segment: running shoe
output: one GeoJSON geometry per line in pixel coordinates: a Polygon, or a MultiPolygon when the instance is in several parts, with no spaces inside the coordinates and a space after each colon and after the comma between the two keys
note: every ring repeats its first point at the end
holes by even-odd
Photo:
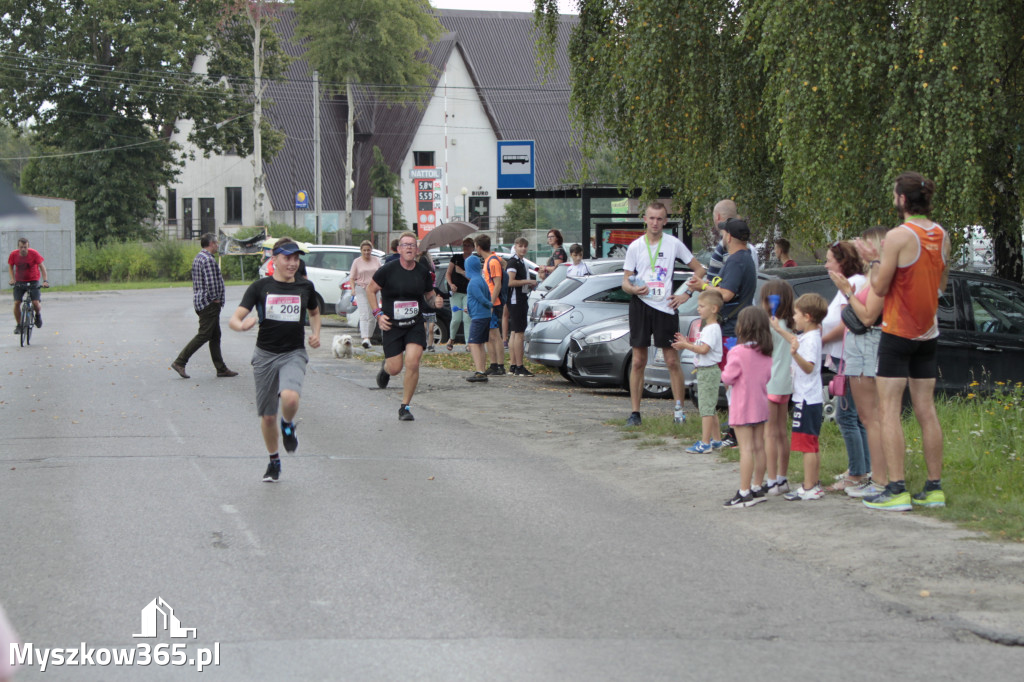
{"type": "Polygon", "coordinates": [[[371,343],[369,339],[364,339],[361,344],[364,349],[368,349],[371,347],[371,343]]]}
{"type": "Polygon", "coordinates": [[[281,426],[282,438],[285,449],[288,452],[293,452],[297,449],[298,441],[295,433],[296,427],[295,422],[287,422],[283,419],[281,419],[281,426]]]}
{"type": "Polygon", "coordinates": [[[755,489],[752,486],[751,491],[751,496],[757,501],[765,501],[767,489],[767,487],[763,485],[755,489]]]}
{"type": "Polygon", "coordinates": [[[912,498],[908,491],[894,492],[887,487],[882,494],[869,498],[863,498],[863,504],[869,508],[887,511],[910,511],[912,508],[912,498]]]}
{"type": "Polygon", "coordinates": [[[925,490],[912,496],[911,500],[913,505],[928,508],[941,508],[946,506],[944,491],[938,488],[933,490],[925,490]]]}
{"type": "Polygon", "coordinates": [[[433,345],[429,345],[426,350],[431,353],[435,352],[435,348],[433,345]]]}
{"type": "Polygon", "coordinates": [[[36,328],[40,328],[43,326],[43,322],[41,316],[41,312],[36,312],[35,318],[35,322],[34,323],[36,328]]]}
{"type": "Polygon", "coordinates": [[[724,436],[720,442],[721,444],[721,448],[737,448],[737,443],[734,439],[731,434],[724,436]]]}
{"type": "Polygon", "coordinates": [[[874,497],[882,494],[885,490],[884,486],[881,486],[869,480],[862,484],[845,489],[845,493],[852,498],[861,498],[874,497]]]}
{"type": "Polygon", "coordinates": [[[502,376],[506,375],[506,371],[504,365],[492,364],[484,373],[493,376],[502,376]]]}
{"type": "Polygon", "coordinates": [[[517,367],[516,376],[532,377],[536,375],[533,373],[524,366],[521,365],[517,367]]]}
{"type": "Polygon", "coordinates": [[[263,477],[263,482],[276,482],[278,481],[281,469],[280,459],[272,459],[269,463],[266,471],[263,477]]]}
{"type": "Polygon", "coordinates": [[[784,495],[784,499],[788,501],[806,501],[819,500],[824,497],[824,492],[818,484],[809,489],[805,489],[802,485],[796,490],[788,493],[784,495]]]}
{"type": "Polygon", "coordinates": [[[744,508],[753,506],[761,502],[765,501],[763,497],[759,498],[755,498],[751,492],[744,496],[743,497],[738,490],[732,499],[726,500],[723,506],[726,508],[744,508]]]}
{"type": "Polygon", "coordinates": [[[640,426],[642,422],[640,412],[632,412],[629,417],[626,421],[626,425],[631,427],[640,426]]]}
{"type": "Polygon", "coordinates": [[[398,417],[400,421],[414,421],[414,417],[412,414],[408,405],[401,405],[398,412],[398,417]]]}
{"type": "Polygon", "coordinates": [[[684,451],[690,453],[701,454],[712,451],[712,446],[699,440],[691,446],[684,451]]]}
{"type": "Polygon", "coordinates": [[[481,372],[473,372],[475,373],[465,378],[467,381],[475,383],[478,382],[488,382],[488,377],[485,373],[481,372]]]}
{"type": "Polygon", "coordinates": [[[723,449],[724,445],[723,441],[719,440],[711,440],[709,443],[710,447],[715,450],[723,449]]]}
{"type": "Polygon", "coordinates": [[[22,326],[19,324],[15,327],[14,334],[16,335],[20,335],[22,330],[22,326]]]}
{"type": "Polygon", "coordinates": [[[390,377],[388,373],[385,368],[385,361],[382,361],[380,370],[377,374],[376,379],[377,386],[381,389],[385,389],[389,383],[390,377]]]}
{"type": "Polygon", "coordinates": [[[790,492],[791,489],[789,484],[788,479],[780,479],[772,489],[776,491],[776,492],[768,494],[777,495],[782,495],[786,493],[790,492]]]}

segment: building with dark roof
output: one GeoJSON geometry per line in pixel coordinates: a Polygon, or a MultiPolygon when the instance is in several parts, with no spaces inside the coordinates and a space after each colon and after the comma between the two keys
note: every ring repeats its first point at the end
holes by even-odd
{"type": "MultiPolygon", "coordinates": [[[[503,215],[505,201],[496,198],[498,168],[497,141],[534,140],[534,167],[537,187],[563,184],[569,168],[578,164],[579,152],[572,144],[568,114],[569,72],[566,50],[570,32],[579,17],[562,16],[554,71],[544,80],[538,73],[532,13],[434,10],[447,32],[431,46],[426,58],[436,69],[426,106],[387,104],[377,97],[386,84],[363,84],[355,89],[352,104],[355,108],[353,227],[363,227],[370,208],[369,170],[373,163],[373,147],[379,147],[388,166],[401,177],[405,223],[415,222],[418,194],[411,175],[414,166],[438,168],[433,200],[437,223],[463,218],[465,211],[485,229],[503,215]]],[[[286,137],[284,148],[264,167],[271,221],[314,226],[314,90],[310,69],[294,36],[296,17],[287,7],[274,26],[293,61],[284,79],[269,83],[264,114],[286,137]],[[297,192],[304,192],[309,198],[308,209],[295,209],[297,192]]],[[[187,158],[177,182],[168,189],[167,215],[172,230],[185,237],[218,228],[253,224],[253,159],[230,155],[187,158]]],[[[343,95],[323,94],[320,103],[322,207],[324,232],[333,232],[343,220],[346,122],[349,104],[343,95]]],[[[185,148],[191,122],[181,122],[174,139],[185,148]]],[[[203,60],[197,60],[196,69],[206,68],[203,60]]]]}

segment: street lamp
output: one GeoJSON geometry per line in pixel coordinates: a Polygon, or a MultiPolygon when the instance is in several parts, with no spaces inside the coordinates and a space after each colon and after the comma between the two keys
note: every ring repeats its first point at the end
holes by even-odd
{"type": "Polygon", "coordinates": [[[460,191],[463,198],[464,208],[463,219],[468,222],[467,203],[467,196],[469,191],[467,187],[463,186],[460,191]]]}

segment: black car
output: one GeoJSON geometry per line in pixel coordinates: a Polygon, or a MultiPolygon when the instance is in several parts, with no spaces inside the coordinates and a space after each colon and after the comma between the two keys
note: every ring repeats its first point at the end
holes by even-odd
{"type": "MultiPolygon", "coordinates": [[[[1024,381],[1024,287],[1013,282],[975,272],[952,271],[945,291],[939,300],[938,317],[939,326],[937,391],[951,394],[964,393],[989,387],[997,382],[1014,383],[1024,381]]],[[[822,266],[763,269],[758,275],[758,292],[763,283],[771,278],[783,278],[790,282],[797,296],[815,291],[830,301],[835,295],[836,289],[822,266]]],[[[645,375],[645,385],[669,387],[668,373],[660,351],[651,348],[645,375]]],[[[680,330],[690,335],[691,325],[698,321],[695,297],[679,308],[680,330]]],[[[692,352],[682,350],[680,357],[687,386],[695,389],[692,352]]],[[[724,404],[724,389],[719,403],[724,404]]]]}

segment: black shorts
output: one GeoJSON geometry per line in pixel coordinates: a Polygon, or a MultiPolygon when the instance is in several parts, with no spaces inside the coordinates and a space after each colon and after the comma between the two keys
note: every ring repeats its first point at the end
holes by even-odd
{"type": "Polygon", "coordinates": [[[678,315],[674,312],[670,314],[653,308],[634,295],[630,302],[629,309],[630,344],[634,348],[649,348],[653,336],[653,345],[658,348],[665,348],[670,347],[674,340],[675,334],[679,332],[679,322],[678,315]]]}
{"type": "Polygon", "coordinates": [[[15,301],[21,301],[23,294],[26,290],[30,292],[30,299],[33,301],[41,301],[41,296],[40,283],[37,279],[36,281],[22,282],[15,282],[13,289],[13,297],[15,301]]]}
{"type": "Polygon", "coordinates": [[[518,303],[509,305],[509,332],[522,333],[526,330],[528,319],[528,304],[525,300],[518,303]]]}
{"type": "Polygon", "coordinates": [[[410,327],[400,328],[393,328],[387,331],[382,331],[382,344],[385,358],[401,355],[409,344],[416,344],[425,349],[427,345],[425,326],[420,321],[410,327]]]}
{"type": "Polygon", "coordinates": [[[878,347],[876,377],[891,378],[937,379],[937,338],[921,341],[916,341],[882,332],[878,347]]]}

